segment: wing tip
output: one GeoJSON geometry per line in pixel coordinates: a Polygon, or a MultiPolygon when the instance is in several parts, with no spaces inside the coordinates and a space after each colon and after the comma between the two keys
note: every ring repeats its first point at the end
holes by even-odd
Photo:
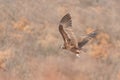
{"type": "Polygon", "coordinates": [[[91,33],[87,35],[91,38],[92,38],[96,37],[99,33],[99,30],[95,30],[91,33]]]}
{"type": "Polygon", "coordinates": [[[70,13],[68,13],[64,16],[63,16],[60,22],[60,24],[67,24],[69,26],[73,25],[72,24],[71,16],[70,13]]]}

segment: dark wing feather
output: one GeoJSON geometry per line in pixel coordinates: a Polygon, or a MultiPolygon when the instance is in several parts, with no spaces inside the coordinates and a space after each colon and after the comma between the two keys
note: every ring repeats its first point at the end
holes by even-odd
{"type": "Polygon", "coordinates": [[[63,27],[64,25],[69,26],[71,26],[71,19],[70,14],[67,14],[61,19],[59,27],[59,31],[61,34],[65,43],[67,43],[69,40],[69,38],[63,27]]]}
{"type": "Polygon", "coordinates": [[[80,48],[82,48],[85,44],[89,42],[89,40],[90,40],[95,37],[96,37],[96,36],[98,33],[98,31],[96,30],[91,33],[86,36],[88,37],[86,37],[80,42],[78,42],[79,49],[80,48]]]}
{"type": "Polygon", "coordinates": [[[78,45],[73,32],[72,29],[72,22],[70,14],[69,13],[67,14],[61,19],[59,27],[59,30],[66,44],[67,43],[71,45],[75,45],[74,46],[78,45]]]}
{"type": "Polygon", "coordinates": [[[61,34],[65,43],[67,43],[69,39],[69,38],[65,31],[64,30],[62,25],[59,25],[59,31],[61,34]]]}

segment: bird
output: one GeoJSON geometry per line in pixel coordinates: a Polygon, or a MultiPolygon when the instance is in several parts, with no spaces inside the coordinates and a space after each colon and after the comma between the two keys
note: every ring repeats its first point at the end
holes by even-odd
{"type": "Polygon", "coordinates": [[[86,37],[81,40],[83,41],[78,42],[75,35],[74,34],[73,30],[72,29],[72,21],[70,13],[67,13],[65,16],[64,15],[60,21],[59,26],[59,31],[64,41],[64,43],[62,47],[62,49],[68,50],[72,52],[77,56],[80,57],[80,55],[78,54],[80,54],[83,47],[85,45],[93,38],[95,38],[98,33],[98,30],[94,30],[94,31],[86,35],[86,37]]]}

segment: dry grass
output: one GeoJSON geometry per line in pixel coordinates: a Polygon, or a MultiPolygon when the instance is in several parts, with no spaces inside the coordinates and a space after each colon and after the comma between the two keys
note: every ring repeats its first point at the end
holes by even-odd
{"type": "Polygon", "coordinates": [[[120,49],[119,51],[120,45],[120,37],[119,32],[120,34],[119,19],[120,21],[119,12],[119,1],[117,0],[79,0],[71,1],[73,0],[65,0],[67,1],[59,0],[56,1],[54,0],[49,1],[45,0],[19,0],[21,1],[13,0],[14,1],[6,0],[0,0],[0,10],[1,8],[0,14],[1,18],[0,19],[0,79],[3,80],[119,80],[120,78],[120,49]],[[68,51],[63,50],[59,47],[62,46],[63,42],[62,38],[58,31],[58,27],[60,18],[70,11],[73,21],[73,29],[78,39],[81,38],[81,35],[89,33],[95,29],[99,29],[100,31],[99,35],[94,39],[93,39],[84,47],[88,51],[84,54],[80,54],[80,58],[76,57],[75,55],[68,51]]]}

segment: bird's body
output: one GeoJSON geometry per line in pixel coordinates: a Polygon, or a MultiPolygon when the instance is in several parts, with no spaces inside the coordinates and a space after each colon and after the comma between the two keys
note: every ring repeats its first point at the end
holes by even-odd
{"type": "Polygon", "coordinates": [[[61,20],[59,26],[59,31],[61,34],[63,38],[64,42],[64,46],[62,48],[70,51],[76,54],[76,55],[80,54],[82,48],[90,39],[95,37],[97,35],[97,31],[95,31],[87,35],[87,37],[86,37],[80,42],[78,42],[72,30],[72,22],[70,14],[69,13],[65,15],[61,20]]]}

